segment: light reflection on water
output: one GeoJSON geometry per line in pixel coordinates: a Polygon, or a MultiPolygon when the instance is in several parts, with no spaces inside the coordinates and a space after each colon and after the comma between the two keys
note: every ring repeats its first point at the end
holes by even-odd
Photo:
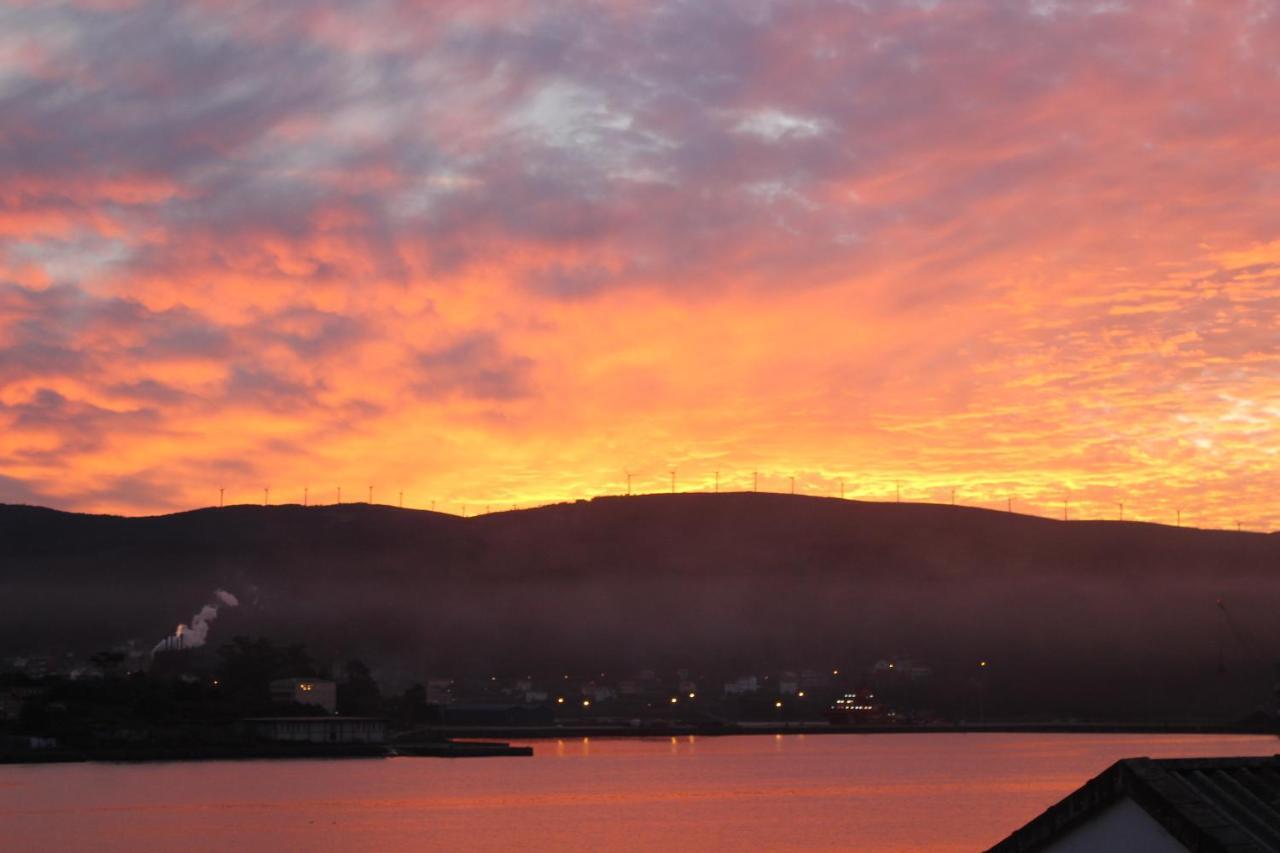
{"type": "Polygon", "coordinates": [[[881,851],[962,851],[993,843],[1122,756],[1270,755],[1280,751],[1280,741],[1273,737],[1136,735],[897,735],[622,738],[534,741],[535,758],[342,760],[0,767],[0,838],[13,850],[295,850],[376,851],[540,849],[553,850],[871,849],[881,851]]]}

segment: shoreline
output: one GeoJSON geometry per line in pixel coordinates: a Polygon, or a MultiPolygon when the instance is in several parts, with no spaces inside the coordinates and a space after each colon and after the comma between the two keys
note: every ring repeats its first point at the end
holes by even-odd
{"type": "Polygon", "coordinates": [[[613,726],[609,725],[541,727],[438,727],[429,731],[443,740],[406,740],[377,744],[188,744],[170,747],[146,746],[108,746],[83,749],[58,747],[0,754],[0,766],[75,763],[115,763],[190,762],[232,760],[285,760],[414,757],[463,758],[529,756],[533,747],[511,745],[509,741],[521,742],[595,738],[610,739],[660,739],[684,737],[715,737],[803,735],[1055,734],[1249,735],[1280,738],[1276,729],[1232,725],[1091,723],[969,724],[910,726],[835,726],[812,722],[783,725],[770,723],[723,726],[613,726]]]}
{"type": "Polygon", "coordinates": [[[430,728],[433,733],[449,738],[502,738],[514,740],[551,740],[567,737],[600,737],[639,738],[695,736],[713,737],[771,735],[968,734],[1188,734],[1211,735],[1270,735],[1280,738],[1280,729],[1268,727],[1195,723],[1145,724],[1113,723],[969,723],[914,725],[851,725],[843,726],[811,721],[790,724],[768,723],[741,723],[718,726],[692,725],[645,726],[617,725],[590,725],[523,727],[479,727],[443,726],[430,728]]]}

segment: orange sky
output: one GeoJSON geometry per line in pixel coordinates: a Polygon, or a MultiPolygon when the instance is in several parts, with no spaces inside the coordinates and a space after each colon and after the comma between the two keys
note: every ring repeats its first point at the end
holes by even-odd
{"type": "Polygon", "coordinates": [[[488,2],[20,2],[0,0],[0,500],[137,515],[227,502],[286,501],[374,495],[376,501],[467,512],[623,491],[629,469],[636,491],[686,489],[747,488],[758,469],[762,488],[859,497],[943,501],[1014,508],[1060,518],[1066,496],[1073,518],[1125,517],[1271,530],[1280,391],[1280,72],[1272,56],[1280,22],[1274,3],[845,2],[841,0],[488,2]]]}

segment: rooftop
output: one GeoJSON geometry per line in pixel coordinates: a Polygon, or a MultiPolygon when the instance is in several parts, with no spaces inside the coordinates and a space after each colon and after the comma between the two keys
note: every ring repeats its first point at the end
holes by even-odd
{"type": "Polygon", "coordinates": [[[1042,850],[1088,821],[1109,806],[1128,797],[1187,849],[1207,853],[1252,853],[1256,851],[1280,851],[1280,755],[1260,758],[1154,759],[1142,758],[1122,759],[991,849],[991,853],[1029,853],[1042,850]]]}

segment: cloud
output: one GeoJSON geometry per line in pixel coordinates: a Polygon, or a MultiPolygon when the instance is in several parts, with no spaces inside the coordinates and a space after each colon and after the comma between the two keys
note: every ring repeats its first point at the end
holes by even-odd
{"type": "Polygon", "coordinates": [[[48,505],[51,499],[49,495],[40,492],[31,488],[29,484],[20,479],[0,475],[0,503],[33,505],[37,506],[48,505]]]}
{"type": "Polygon", "coordinates": [[[420,353],[416,360],[421,379],[413,386],[420,396],[434,398],[454,395],[489,401],[510,400],[525,396],[531,392],[529,385],[532,362],[529,358],[507,354],[493,334],[473,333],[449,345],[420,353]]]}
{"type": "Polygon", "coordinates": [[[1012,488],[1046,505],[1077,489],[1102,513],[1119,494],[1165,518],[1174,502],[1202,504],[1204,519],[1273,518],[1264,492],[1278,402],[1271,386],[1280,211],[1278,75],[1266,49],[1280,37],[1280,16],[1265,3],[1097,4],[970,0],[943,3],[731,2],[310,0],[294,3],[129,1],[7,4],[0,18],[0,475],[62,506],[136,511],[207,501],[213,480],[379,479],[457,503],[531,501],[615,488],[619,469],[795,470],[814,489],[857,478],[872,495],[903,479],[925,496],[955,486],[995,504],[1012,488]]]}

